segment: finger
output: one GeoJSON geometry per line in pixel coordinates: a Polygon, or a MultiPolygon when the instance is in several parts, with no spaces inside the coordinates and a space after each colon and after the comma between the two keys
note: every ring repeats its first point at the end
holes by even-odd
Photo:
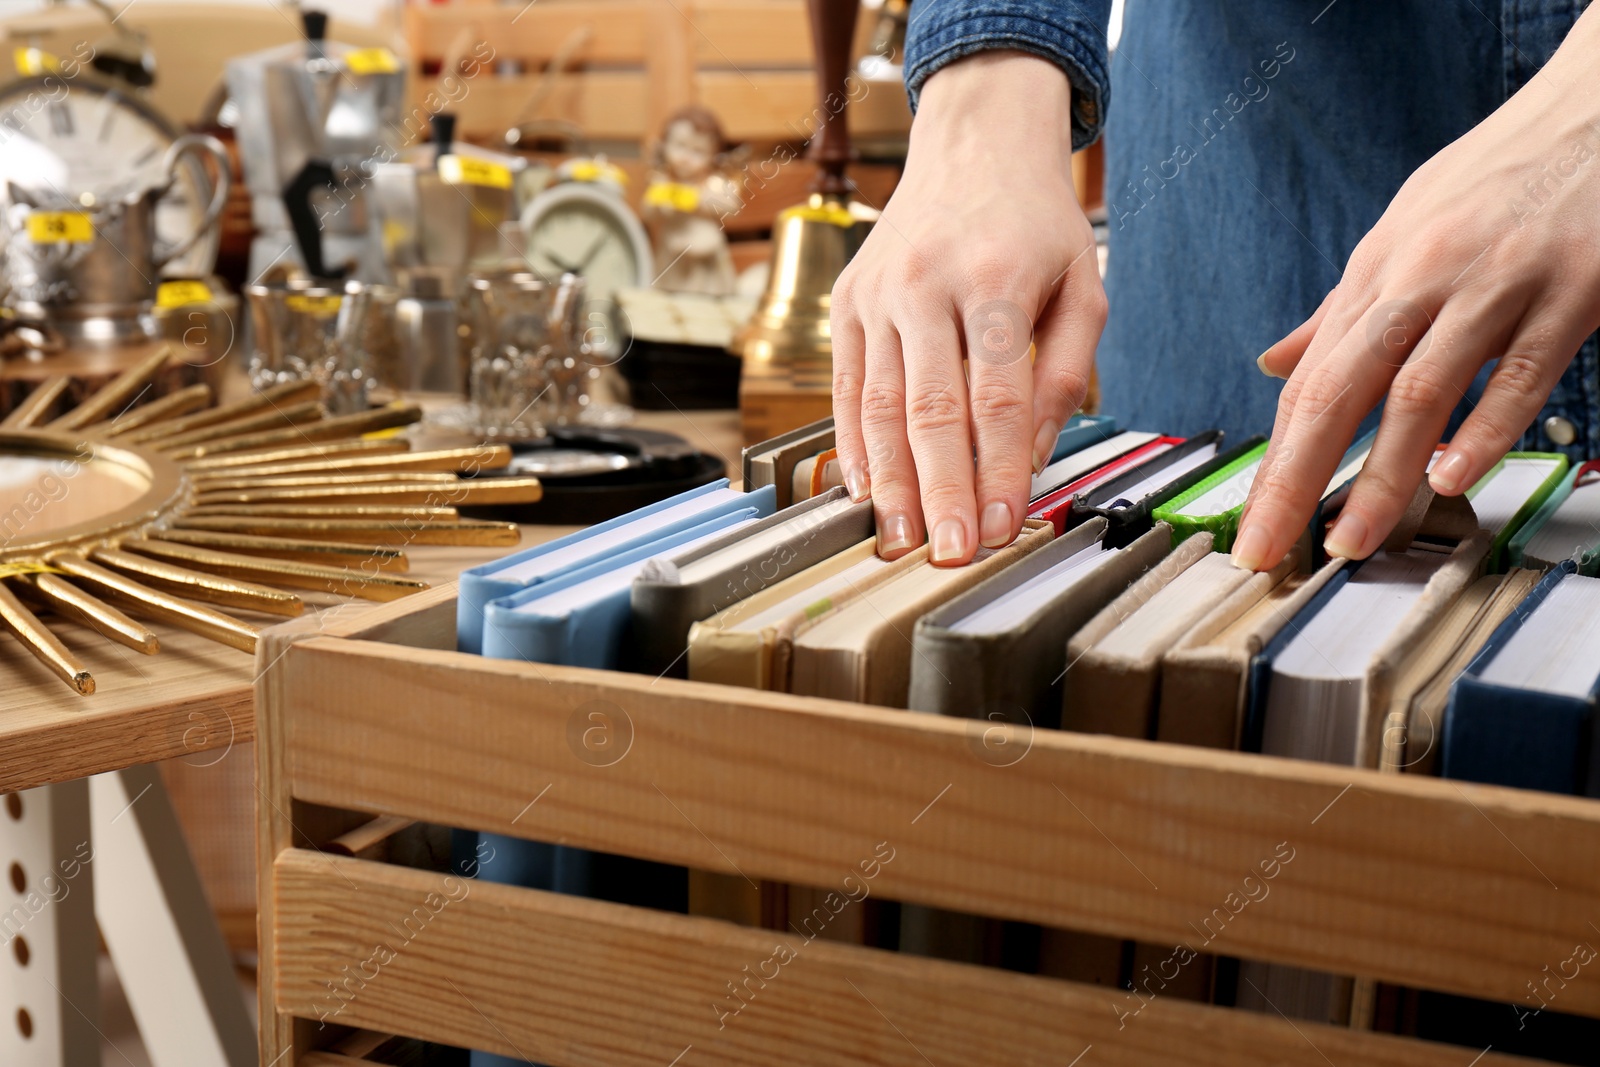
{"type": "Polygon", "coordinates": [[[1258,368],[1266,375],[1287,380],[1301,360],[1317,333],[1334,301],[1336,290],[1330,290],[1311,317],[1282,339],[1267,349],[1257,360],[1258,368]]]}
{"type": "Polygon", "coordinates": [[[1249,514],[1244,518],[1233,548],[1234,563],[1245,570],[1265,570],[1279,562],[1302,533],[1362,418],[1378,403],[1398,368],[1393,351],[1375,353],[1365,333],[1374,311],[1382,312],[1383,300],[1346,330],[1325,357],[1312,364],[1309,356],[1296,371],[1280,400],[1280,416],[1272,453],[1258,471],[1250,496],[1249,514]]]}
{"type": "Polygon", "coordinates": [[[868,325],[866,369],[861,395],[860,416],[867,468],[875,473],[870,486],[876,520],[879,554],[888,560],[900,557],[923,543],[923,531],[917,475],[906,433],[906,398],[901,341],[892,325],[868,325]]]}
{"type": "Polygon", "coordinates": [[[1031,457],[1035,474],[1049,462],[1061,427],[1081,405],[1087,393],[1094,356],[1107,316],[1107,303],[1091,241],[1068,270],[1059,289],[1046,305],[1036,327],[1036,357],[1033,365],[1034,427],[1031,457]]]}
{"type": "Polygon", "coordinates": [[[832,391],[836,446],[841,470],[852,500],[859,502],[868,498],[871,492],[870,471],[862,428],[862,397],[865,369],[865,335],[861,321],[855,310],[849,284],[842,279],[836,286],[830,305],[830,330],[833,368],[832,391]]]}
{"type": "Polygon", "coordinates": [[[1589,332],[1584,322],[1570,310],[1547,307],[1530,313],[1519,326],[1489,378],[1480,401],[1464,421],[1430,475],[1430,486],[1443,495],[1457,495],[1474,485],[1513,447],[1536,417],[1556,383],[1589,332]]]}
{"type": "Polygon", "coordinates": [[[994,549],[1010,543],[1019,531],[1026,510],[1032,460],[1033,412],[1031,349],[1034,317],[1013,300],[999,298],[978,301],[964,316],[972,427],[976,456],[976,496],[979,544],[994,549]]]}
{"type": "Polygon", "coordinates": [[[1324,544],[1329,556],[1358,559],[1367,557],[1380,546],[1409,505],[1453,411],[1485,357],[1485,349],[1500,343],[1511,324],[1498,328],[1483,315],[1481,306],[1471,317],[1454,314],[1447,308],[1426,335],[1419,339],[1408,361],[1397,371],[1384,402],[1384,410],[1373,446],[1324,544]]]}
{"type": "Polygon", "coordinates": [[[923,309],[909,316],[899,327],[905,358],[906,393],[905,418],[908,439],[915,463],[932,562],[958,566],[970,561],[978,545],[974,483],[975,477],[968,397],[961,361],[959,327],[952,310],[944,314],[923,309]]]}

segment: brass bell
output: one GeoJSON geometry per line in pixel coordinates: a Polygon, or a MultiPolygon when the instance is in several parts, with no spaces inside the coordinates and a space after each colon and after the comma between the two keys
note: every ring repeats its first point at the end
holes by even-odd
{"type": "Polygon", "coordinates": [[[808,201],[781,211],[774,223],[771,269],[767,290],[754,315],[733,342],[732,349],[744,358],[743,375],[746,380],[778,377],[815,378],[825,384],[831,376],[830,302],[833,285],[866,236],[878,212],[850,199],[845,169],[851,153],[844,109],[849,99],[846,77],[859,0],[809,0],[808,6],[818,71],[820,128],[814,138],[812,156],[819,166],[808,201]]]}

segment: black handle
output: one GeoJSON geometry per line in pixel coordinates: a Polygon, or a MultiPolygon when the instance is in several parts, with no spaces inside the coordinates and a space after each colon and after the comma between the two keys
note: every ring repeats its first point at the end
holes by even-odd
{"type": "Polygon", "coordinates": [[[435,161],[450,153],[453,144],[456,121],[456,116],[452,113],[439,112],[432,115],[430,120],[432,140],[435,150],[435,161]]]}
{"type": "Polygon", "coordinates": [[[327,13],[321,10],[307,9],[302,11],[302,24],[304,35],[308,41],[318,42],[325,41],[328,18],[327,13]]]}
{"type": "Polygon", "coordinates": [[[349,267],[330,268],[324,261],[320,221],[311,202],[311,194],[318,188],[337,189],[336,177],[330,165],[324,162],[312,160],[308,162],[283,190],[283,200],[307,270],[316,279],[342,279],[349,271],[349,267]]]}

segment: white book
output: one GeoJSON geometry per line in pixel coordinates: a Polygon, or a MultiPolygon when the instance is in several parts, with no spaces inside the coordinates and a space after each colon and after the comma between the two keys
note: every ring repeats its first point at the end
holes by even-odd
{"type": "Polygon", "coordinates": [[[1526,618],[1481,673],[1482,681],[1512,688],[1530,690],[1586,699],[1600,678],[1600,580],[1571,573],[1557,583],[1532,613],[1526,618]]]}
{"type": "Polygon", "coordinates": [[[1057,563],[1028,583],[992,600],[947,627],[953,633],[980,635],[1005,633],[1040,610],[1047,604],[1116,558],[1119,550],[1115,548],[1103,548],[1097,541],[1057,563]]]}
{"type": "Polygon", "coordinates": [[[1071,454],[1047,466],[1031,480],[1030,499],[1036,499],[1090,473],[1128,452],[1157,439],[1158,434],[1147,432],[1122,432],[1071,454]]]}

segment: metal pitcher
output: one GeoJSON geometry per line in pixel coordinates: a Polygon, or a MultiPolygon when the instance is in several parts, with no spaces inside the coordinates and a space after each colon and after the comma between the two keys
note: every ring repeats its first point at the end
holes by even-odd
{"type": "Polygon", "coordinates": [[[164,265],[193,246],[218,222],[229,191],[229,160],[221,143],[206,135],[186,135],[173,142],[164,159],[165,183],[117,198],[101,199],[91,190],[73,196],[58,189],[29,189],[7,182],[5,269],[13,306],[22,316],[46,320],[70,340],[117,341],[154,337],[156,333],[151,313],[164,265]],[[201,224],[188,237],[168,247],[158,240],[155,222],[157,204],[172,189],[178,160],[187,153],[209,154],[216,163],[217,181],[201,224]]]}

